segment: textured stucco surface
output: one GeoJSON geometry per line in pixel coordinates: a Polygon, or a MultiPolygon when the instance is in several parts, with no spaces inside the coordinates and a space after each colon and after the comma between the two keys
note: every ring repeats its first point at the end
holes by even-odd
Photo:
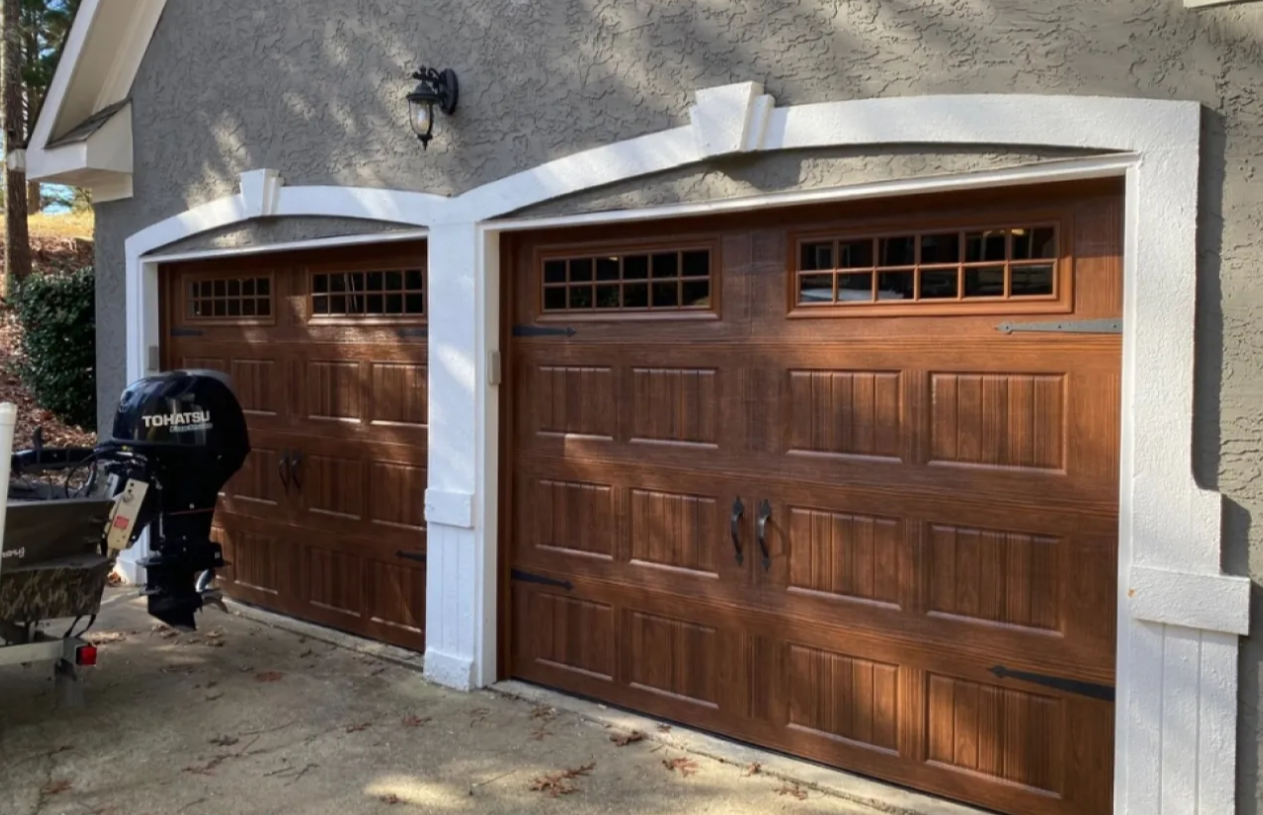
{"type": "MultiPolygon", "coordinates": [[[[1263,505],[1263,331],[1263,287],[1258,284],[1259,237],[1263,222],[1263,3],[1239,4],[1189,11],[1180,0],[832,0],[711,0],[674,4],[632,0],[434,0],[424,5],[387,0],[245,0],[229,3],[170,0],[133,89],[136,197],[98,207],[101,393],[116,394],[123,378],[122,241],[142,227],[233,190],[238,172],[270,166],[291,184],[349,184],[454,194],[577,150],[685,123],[692,89],[759,79],[780,105],[866,97],[995,92],[1120,95],[1195,100],[1207,108],[1201,213],[1196,444],[1199,479],[1227,496],[1224,561],[1228,570],[1263,577],[1263,528],[1251,519],[1263,505]],[[454,67],[461,78],[461,106],[454,118],[439,117],[437,138],[424,153],[407,130],[402,99],[409,86],[408,73],[419,61],[454,67]]],[[[815,157],[810,170],[764,169],[672,174],[640,192],[625,184],[566,204],[585,209],[749,193],[760,185],[844,183],[1012,161],[1012,154],[989,150],[920,160],[909,150],[901,158],[815,157]]],[[[1240,812],[1259,814],[1263,617],[1256,601],[1253,626],[1261,634],[1246,642],[1241,657],[1240,812]]],[[[276,240],[276,236],[252,231],[225,240],[276,240]]]]}

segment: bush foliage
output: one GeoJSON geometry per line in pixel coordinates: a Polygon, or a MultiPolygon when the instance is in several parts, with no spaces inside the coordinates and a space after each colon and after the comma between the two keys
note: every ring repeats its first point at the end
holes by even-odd
{"type": "Polygon", "coordinates": [[[40,405],[63,421],[95,431],[96,417],[95,349],[95,298],[93,269],[86,268],[70,274],[58,275],[33,274],[24,281],[12,301],[23,333],[22,356],[17,373],[40,405]]]}

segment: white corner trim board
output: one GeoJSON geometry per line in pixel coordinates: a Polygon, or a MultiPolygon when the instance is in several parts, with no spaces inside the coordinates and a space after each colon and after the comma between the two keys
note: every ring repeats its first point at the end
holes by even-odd
{"type": "Polygon", "coordinates": [[[858,100],[777,108],[756,82],[700,91],[690,124],[584,151],[481,186],[452,199],[415,192],[327,187],[285,187],[278,173],[262,169],[244,177],[241,192],[173,216],[133,235],[126,243],[128,376],[146,372],[147,347],[158,342],[158,258],[147,253],[192,235],[256,217],[318,215],[381,220],[428,228],[431,282],[427,620],[427,675],[446,684],[467,689],[495,681],[498,399],[488,371],[499,343],[499,233],[532,226],[606,222],[831,200],[1114,175],[1126,178],[1115,806],[1116,815],[1217,815],[1234,811],[1238,636],[1248,631],[1249,581],[1220,573],[1221,497],[1196,485],[1191,467],[1200,106],[1188,102],[1068,96],[970,95],[858,100]],[[851,146],[878,150],[892,143],[926,145],[928,151],[967,144],[1091,149],[1112,155],[962,175],[915,179],[712,203],[536,220],[489,220],[554,197],[699,162],[724,153],[851,146]]]}

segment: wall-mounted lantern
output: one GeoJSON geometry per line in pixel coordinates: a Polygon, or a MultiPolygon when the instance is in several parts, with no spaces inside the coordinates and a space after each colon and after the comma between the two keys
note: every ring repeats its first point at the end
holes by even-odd
{"type": "Polygon", "coordinates": [[[450,69],[440,70],[424,67],[413,73],[412,78],[418,80],[418,86],[407,95],[410,126],[426,150],[432,137],[435,105],[445,114],[452,115],[456,109],[458,94],[458,84],[455,72],[450,69]]]}

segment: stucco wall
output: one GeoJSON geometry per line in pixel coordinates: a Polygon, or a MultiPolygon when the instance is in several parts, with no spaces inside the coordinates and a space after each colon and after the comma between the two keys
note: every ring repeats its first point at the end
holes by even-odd
{"type": "MultiPolygon", "coordinates": [[[[123,382],[122,240],[146,225],[232,190],[239,171],[276,168],[290,184],[354,184],[453,194],[580,149],[684,123],[692,89],[758,78],[781,105],[864,97],[971,92],[1073,93],[1191,99],[1207,106],[1202,198],[1196,458],[1201,481],[1227,495],[1224,565],[1231,571],[1263,577],[1263,530],[1251,521],[1263,504],[1260,457],[1263,452],[1263,331],[1263,287],[1258,284],[1263,202],[1263,2],[1184,11],[1181,0],[844,0],[798,4],[748,0],[598,3],[593,0],[439,0],[422,4],[383,0],[243,0],[231,3],[170,0],[134,87],[135,198],[98,207],[101,388],[107,405],[123,382]],[[462,83],[461,107],[453,118],[439,117],[437,138],[424,153],[406,127],[402,98],[419,61],[456,68],[462,83]]],[[[761,184],[831,184],[1013,161],[1003,149],[921,159],[909,148],[899,158],[817,157],[795,171],[791,163],[729,173],[681,172],[639,193],[634,184],[582,197],[567,208],[604,208],[660,200],[747,193],[761,184]]],[[[1243,648],[1239,769],[1241,813],[1259,813],[1263,619],[1256,602],[1254,626],[1261,633],[1243,648]]],[[[248,231],[248,240],[277,239],[263,231],[248,231]]]]}

